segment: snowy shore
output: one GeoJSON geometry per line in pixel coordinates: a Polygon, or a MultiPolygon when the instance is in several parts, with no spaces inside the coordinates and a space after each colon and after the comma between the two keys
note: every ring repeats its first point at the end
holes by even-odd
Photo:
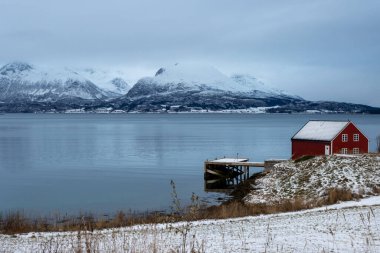
{"type": "Polygon", "coordinates": [[[319,208],[296,212],[221,220],[210,220],[138,226],[90,232],[40,233],[31,233],[12,236],[0,235],[0,252],[73,252],[80,248],[84,251],[89,248],[93,252],[190,252],[194,250],[198,252],[380,252],[380,197],[376,196],[356,201],[351,201],[319,208]]]}

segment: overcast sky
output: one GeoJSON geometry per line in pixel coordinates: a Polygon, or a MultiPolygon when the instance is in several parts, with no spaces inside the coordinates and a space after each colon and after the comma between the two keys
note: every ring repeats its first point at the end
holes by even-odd
{"type": "Polygon", "coordinates": [[[293,93],[311,100],[327,100],[346,101],[380,106],[380,1],[375,0],[357,1],[345,0],[291,1],[217,0],[213,1],[201,0],[182,1],[178,0],[140,0],[136,1],[122,0],[97,1],[93,0],[0,0],[0,64],[16,60],[37,64],[82,67],[122,68],[130,74],[130,79],[135,80],[139,77],[153,74],[161,66],[182,62],[209,64],[226,74],[239,73],[252,74],[270,85],[293,93]]]}

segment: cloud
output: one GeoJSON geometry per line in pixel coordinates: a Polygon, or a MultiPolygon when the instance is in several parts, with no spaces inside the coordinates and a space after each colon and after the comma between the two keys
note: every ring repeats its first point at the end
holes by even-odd
{"type": "Polygon", "coordinates": [[[140,69],[139,73],[152,74],[158,67],[176,62],[199,62],[213,65],[229,74],[233,72],[247,72],[263,78],[276,86],[296,91],[302,96],[318,100],[315,94],[321,94],[320,100],[324,98],[323,94],[334,94],[331,99],[367,103],[380,106],[372,92],[358,96],[358,91],[362,91],[363,87],[369,90],[378,90],[377,85],[380,80],[379,68],[380,44],[380,16],[378,12],[380,8],[380,2],[370,0],[362,3],[352,0],[322,1],[257,1],[245,0],[229,1],[225,0],[161,1],[148,0],[134,1],[111,0],[107,1],[73,0],[60,1],[42,0],[29,1],[15,0],[3,0],[0,4],[1,13],[0,22],[7,25],[0,26],[0,61],[23,60],[39,63],[48,64],[115,66],[123,66],[127,69],[140,69]],[[304,86],[319,84],[318,92],[312,91],[304,86]],[[348,87],[343,94],[340,90],[342,86],[348,87]]]}

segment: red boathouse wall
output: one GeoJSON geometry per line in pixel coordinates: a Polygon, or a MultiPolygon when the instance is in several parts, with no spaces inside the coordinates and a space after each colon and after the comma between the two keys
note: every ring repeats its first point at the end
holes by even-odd
{"type": "Polygon", "coordinates": [[[303,156],[309,155],[314,156],[324,155],[325,153],[325,146],[328,145],[330,146],[330,150],[331,150],[331,146],[329,141],[322,141],[302,140],[292,140],[292,159],[297,159],[303,156]]]}
{"type": "Polygon", "coordinates": [[[354,147],[355,148],[359,148],[359,153],[368,153],[368,141],[367,137],[363,134],[361,132],[353,123],[349,123],[346,127],[342,132],[338,134],[332,142],[332,149],[334,154],[340,154],[343,148],[347,148],[347,153],[349,154],[353,154],[354,147]],[[359,139],[358,141],[354,141],[354,134],[359,134],[359,139]],[[343,134],[347,134],[347,142],[343,142],[343,134]]]}

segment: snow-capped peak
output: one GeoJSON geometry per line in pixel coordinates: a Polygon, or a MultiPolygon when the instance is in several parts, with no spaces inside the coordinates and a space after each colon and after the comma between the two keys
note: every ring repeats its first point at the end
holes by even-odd
{"type": "Polygon", "coordinates": [[[68,80],[84,82],[88,81],[83,77],[76,72],[68,68],[58,69],[50,67],[36,66],[31,65],[27,63],[21,62],[13,62],[3,66],[0,70],[0,76],[15,79],[21,79],[26,82],[31,84],[37,82],[64,82],[68,80]]]}
{"type": "Polygon", "coordinates": [[[109,97],[109,93],[99,88],[93,83],[76,72],[68,68],[56,68],[36,66],[21,62],[13,62],[3,66],[0,70],[0,99],[7,100],[24,99],[38,101],[55,101],[62,98],[100,99],[105,99],[109,97]]]}
{"type": "Polygon", "coordinates": [[[254,93],[257,97],[280,96],[286,96],[295,97],[295,96],[268,86],[251,75],[239,74],[235,74],[230,77],[222,73],[214,67],[196,64],[179,64],[177,63],[171,66],[160,68],[152,79],[154,83],[162,85],[172,85],[181,84],[181,85],[191,89],[196,89],[200,87],[204,88],[206,87],[212,90],[219,90],[238,93],[254,93]]]}
{"type": "Polygon", "coordinates": [[[33,69],[33,66],[27,63],[21,62],[13,62],[9,63],[0,68],[0,74],[3,75],[15,74],[20,72],[27,71],[33,69]]]}
{"type": "Polygon", "coordinates": [[[110,91],[119,94],[126,94],[131,87],[128,83],[127,74],[122,71],[118,70],[114,71],[108,70],[103,70],[91,68],[84,69],[79,69],[77,70],[80,74],[88,79],[104,90],[110,91]]]}
{"type": "Polygon", "coordinates": [[[0,78],[3,78],[3,84],[5,79],[10,80],[16,80],[23,83],[23,85],[35,86],[37,84],[53,84],[56,86],[65,86],[71,83],[90,83],[96,86],[97,89],[102,89],[101,93],[103,93],[107,97],[117,97],[126,94],[130,88],[128,84],[125,80],[125,74],[119,71],[107,71],[95,69],[73,69],[65,67],[63,68],[56,67],[36,66],[23,62],[11,62],[0,68],[0,78]]]}
{"type": "Polygon", "coordinates": [[[161,84],[174,84],[183,83],[191,86],[192,85],[198,86],[202,85],[206,85],[211,87],[215,89],[228,90],[235,90],[235,88],[228,77],[213,67],[210,66],[190,64],[180,64],[176,64],[168,67],[160,68],[156,73],[155,78],[154,76],[155,81],[161,84]]]}

